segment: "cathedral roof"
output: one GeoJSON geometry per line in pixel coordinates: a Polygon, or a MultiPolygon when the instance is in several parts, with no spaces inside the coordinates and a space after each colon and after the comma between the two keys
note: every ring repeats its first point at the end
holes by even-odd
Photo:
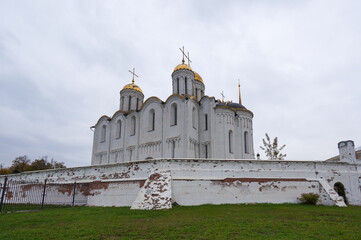
{"type": "Polygon", "coordinates": [[[216,107],[222,108],[226,108],[236,111],[245,111],[251,113],[253,117],[253,113],[241,104],[228,101],[227,102],[223,102],[219,100],[218,101],[216,104],[216,107]]]}
{"type": "Polygon", "coordinates": [[[124,90],[128,89],[137,91],[141,93],[143,93],[140,87],[135,84],[134,83],[134,79],[131,84],[128,84],[124,86],[122,90],[124,90]]]}
{"type": "Polygon", "coordinates": [[[202,78],[201,77],[197,72],[193,71],[195,76],[194,78],[195,80],[200,82],[204,84],[202,78]]]}

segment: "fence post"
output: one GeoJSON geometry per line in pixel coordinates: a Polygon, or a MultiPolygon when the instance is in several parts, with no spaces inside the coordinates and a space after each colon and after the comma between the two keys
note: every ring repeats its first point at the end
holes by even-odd
{"type": "Polygon", "coordinates": [[[6,189],[7,181],[8,178],[5,176],[4,184],[2,193],[0,203],[0,212],[2,212],[2,208],[4,200],[5,194],[6,189]]]}
{"type": "Polygon", "coordinates": [[[73,196],[73,201],[72,205],[74,208],[75,202],[75,194],[76,186],[76,182],[74,182],[73,196]]]}
{"type": "Polygon", "coordinates": [[[74,207],[75,203],[75,199],[76,187],[76,182],[74,182],[73,195],[72,203],[72,207],[74,207]]]}
{"type": "Polygon", "coordinates": [[[45,196],[46,192],[46,189],[47,179],[45,179],[44,184],[43,193],[42,198],[41,209],[43,209],[44,205],[45,196]]]}

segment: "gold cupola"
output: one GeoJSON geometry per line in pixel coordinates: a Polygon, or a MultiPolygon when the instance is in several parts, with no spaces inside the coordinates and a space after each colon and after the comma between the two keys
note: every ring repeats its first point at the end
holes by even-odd
{"type": "Polygon", "coordinates": [[[190,66],[190,65],[185,64],[184,58],[182,61],[182,64],[180,64],[175,67],[173,72],[175,72],[175,71],[183,69],[192,71],[193,72],[190,66]]]}
{"type": "Polygon", "coordinates": [[[197,72],[193,71],[195,76],[194,79],[197,81],[201,82],[203,85],[204,83],[201,77],[197,72]]]}
{"type": "Polygon", "coordinates": [[[139,92],[143,94],[143,93],[140,87],[138,86],[134,83],[134,79],[133,79],[131,84],[128,84],[124,86],[122,90],[128,90],[126,89],[138,91],[139,92]]]}

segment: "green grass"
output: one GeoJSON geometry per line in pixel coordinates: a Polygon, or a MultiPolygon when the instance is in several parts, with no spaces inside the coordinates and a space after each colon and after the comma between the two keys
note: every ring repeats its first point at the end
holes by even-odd
{"type": "Polygon", "coordinates": [[[8,213],[0,214],[0,239],[144,239],[328,239],[361,239],[361,207],[351,207],[343,208],[335,207],[300,205],[284,204],[280,205],[264,204],[254,205],[207,205],[192,207],[185,207],[177,206],[170,210],[154,211],[135,211],[128,208],[103,207],[93,207],[57,208],[34,212],[8,213]]]}

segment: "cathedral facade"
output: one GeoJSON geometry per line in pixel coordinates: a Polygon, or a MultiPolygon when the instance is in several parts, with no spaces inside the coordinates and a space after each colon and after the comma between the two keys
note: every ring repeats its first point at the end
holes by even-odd
{"type": "Polygon", "coordinates": [[[182,63],[176,66],[172,74],[172,93],[164,102],[156,97],[150,97],[144,101],[144,95],[140,87],[134,83],[134,71],[132,83],[125,85],[120,92],[120,109],[111,116],[102,116],[92,128],[94,132],[91,164],[94,165],[160,158],[245,159],[254,159],[253,136],[253,129],[252,125],[253,113],[242,105],[241,96],[239,88],[239,103],[221,101],[209,96],[205,95],[205,86],[202,78],[185,62],[183,57],[182,63]]]}

